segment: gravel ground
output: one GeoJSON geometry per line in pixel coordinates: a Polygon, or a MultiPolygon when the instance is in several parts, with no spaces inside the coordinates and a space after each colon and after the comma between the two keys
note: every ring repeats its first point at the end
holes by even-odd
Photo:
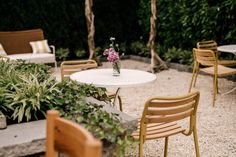
{"type": "MultiPolygon", "coordinates": [[[[197,125],[200,151],[201,157],[236,157],[236,90],[226,95],[222,95],[218,94],[215,107],[212,106],[212,77],[205,75],[199,75],[196,84],[196,88],[201,93],[199,106],[197,114],[197,125]]],[[[140,117],[142,113],[144,104],[149,97],[158,96],[174,96],[186,94],[188,90],[192,74],[187,72],[181,72],[173,69],[169,69],[156,74],[157,78],[155,82],[141,86],[136,87],[122,88],[120,92],[123,103],[123,111],[128,114],[134,117],[140,117]]],[[[168,155],[175,157],[195,157],[195,152],[193,138],[192,136],[177,135],[169,137],[169,144],[168,155]]],[[[153,140],[145,142],[144,149],[144,157],[150,157],[163,156],[163,145],[164,139],[160,139],[158,140],[153,140]]],[[[149,64],[131,60],[122,60],[122,68],[137,69],[147,71],[151,70],[149,64]]],[[[220,91],[225,92],[229,90],[236,85],[236,83],[223,78],[219,79],[219,87],[220,91]]],[[[138,156],[138,146],[128,151],[126,156],[130,157],[134,157],[138,156]]],[[[110,63],[105,62],[101,68],[105,68],[112,67],[110,63]]]]}

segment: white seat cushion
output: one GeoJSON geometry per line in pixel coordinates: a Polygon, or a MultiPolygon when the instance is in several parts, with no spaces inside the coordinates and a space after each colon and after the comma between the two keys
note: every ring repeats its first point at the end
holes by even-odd
{"type": "Polygon", "coordinates": [[[5,56],[7,55],[1,43],[0,44],[0,55],[5,56]]]}
{"type": "Polygon", "coordinates": [[[50,53],[44,53],[36,54],[30,53],[26,53],[24,54],[19,54],[7,55],[7,57],[8,57],[12,60],[14,60],[21,59],[26,61],[30,63],[51,63],[56,62],[55,55],[50,53]]]}

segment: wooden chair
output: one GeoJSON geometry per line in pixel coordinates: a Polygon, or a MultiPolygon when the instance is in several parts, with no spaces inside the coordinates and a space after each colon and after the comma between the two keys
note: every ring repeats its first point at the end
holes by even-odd
{"type": "MultiPolygon", "coordinates": [[[[197,42],[197,47],[198,49],[211,50],[215,52],[215,54],[217,57],[218,59],[219,52],[217,50],[217,43],[215,41],[211,40],[209,40],[205,41],[197,42]]],[[[218,64],[220,65],[227,66],[231,66],[229,67],[233,66],[236,66],[236,60],[218,60],[218,64]]]]}
{"type": "Polygon", "coordinates": [[[189,92],[191,91],[193,85],[194,87],[196,82],[197,76],[199,71],[202,71],[208,74],[213,76],[213,106],[215,105],[216,95],[218,92],[218,77],[221,77],[236,74],[236,69],[228,67],[221,65],[218,64],[218,61],[217,56],[214,51],[210,50],[206,50],[193,48],[194,65],[192,77],[190,85],[189,92]]]}
{"type": "Polygon", "coordinates": [[[70,156],[71,157],[101,157],[102,155],[102,143],[98,140],[93,137],[86,129],[79,125],[73,122],[59,117],[59,112],[54,110],[51,110],[47,111],[47,124],[46,145],[46,157],[58,157],[58,152],[65,153],[65,154],[70,156]]]}
{"type": "MultiPolygon", "coordinates": [[[[97,61],[91,60],[78,60],[76,61],[64,61],[62,62],[60,67],[61,69],[61,78],[62,80],[67,77],[68,77],[72,74],[79,71],[95,68],[99,67],[98,66],[96,62],[97,61]]],[[[118,93],[111,92],[107,92],[107,94],[109,98],[114,100],[115,103],[116,94],[118,93]]],[[[122,105],[122,101],[120,96],[118,94],[117,99],[118,97],[119,107],[120,111],[123,111],[122,105]]]]}
{"type": "Polygon", "coordinates": [[[200,93],[196,91],[183,96],[173,97],[156,97],[148,99],[145,104],[143,112],[138,129],[132,134],[135,139],[139,139],[139,157],[143,157],[143,145],[146,140],[150,140],[154,139],[165,138],[164,156],[167,157],[168,147],[168,140],[170,136],[181,133],[187,136],[191,135],[193,133],[196,155],[198,157],[200,156],[198,143],[196,123],[196,116],[199,99],[200,93]],[[186,118],[190,118],[189,128],[185,128],[177,124],[177,121],[185,119],[186,118]]]}

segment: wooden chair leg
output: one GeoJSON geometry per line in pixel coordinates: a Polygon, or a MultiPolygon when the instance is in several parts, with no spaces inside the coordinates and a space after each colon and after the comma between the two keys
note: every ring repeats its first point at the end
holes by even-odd
{"type": "Polygon", "coordinates": [[[194,127],[193,132],[194,140],[196,155],[196,157],[200,157],[199,147],[198,143],[198,139],[196,127],[194,127]]]}
{"type": "Polygon", "coordinates": [[[168,137],[165,137],[165,144],[164,153],[164,157],[167,157],[168,151],[168,137]]]}
{"type": "Polygon", "coordinates": [[[118,94],[118,98],[120,111],[123,111],[122,102],[121,98],[118,94]]]}

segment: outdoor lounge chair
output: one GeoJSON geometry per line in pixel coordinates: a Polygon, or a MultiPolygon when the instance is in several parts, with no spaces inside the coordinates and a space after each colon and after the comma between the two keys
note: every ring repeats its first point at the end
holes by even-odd
{"type": "MultiPolygon", "coordinates": [[[[99,67],[98,66],[96,62],[97,61],[91,60],[77,60],[75,61],[64,61],[62,62],[60,68],[61,66],[61,78],[62,80],[67,77],[68,77],[72,74],[76,72],[78,72],[84,70],[95,68],[99,67]]],[[[111,92],[107,92],[107,94],[110,99],[114,99],[114,101],[115,103],[116,93],[111,92]]],[[[122,105],[122,101],[120,96],[119,95],[117,96],[119,103],[119,108],[121,112],[123,110],[122,105]]]]}
{"type": "Polygon", "coordinates": [[[196,116],[199,99],[200,93],[196,91],[183,96],[173,97],[157,97],[151,98],[146,101],[141,119],[139,123],[137,131],[132,134],[135,139],[139,139],[139,157],[143,157],[143,145],[146,140],[150,140],[162,138],[165,138],[165,143],[164,156],[167,157],[168,145],[168,138],[173,135],[181,133],[187,136],[191,135],[193,133],[196,155],[198,157],[200,156],[198,143],[196,123],[196,116]],[[187,129],[175,123],[180,120],[187,119],[185,118],[190,118],[189,128],[187,129]]]}
{"type": "Polygon", "coordinates": [[[206,50],[193,48],[194,65],[192,77],[189,89],[190,92],[192,88],[193,85],[194,87],[196,82],[197,76],[199,71],[201,71],[208,74],[213,76],[213,106],[215,105],[216,95],[218,92],[218,77],[229,76],[227,75],[232,75],[236,74],[236,69],[234,68],[232,68],[221,65],[218,64],[218,60],[217,56],[214,51],[210,50],[206,50]]]}
{"type": "Polygon", "coordinates": [[[70,156],[71,157],[101,157],[102,155],[102,145],[101,141],[98,140],[93,137],[91,133],[81,126],[80,125],[68,120],[59,117],[59,112],[54,110],[51,110],[47,111],[47,124],[46,145],[46,157],[56,157],[58,156],[58,152],[64,153],[70,156]]]}

